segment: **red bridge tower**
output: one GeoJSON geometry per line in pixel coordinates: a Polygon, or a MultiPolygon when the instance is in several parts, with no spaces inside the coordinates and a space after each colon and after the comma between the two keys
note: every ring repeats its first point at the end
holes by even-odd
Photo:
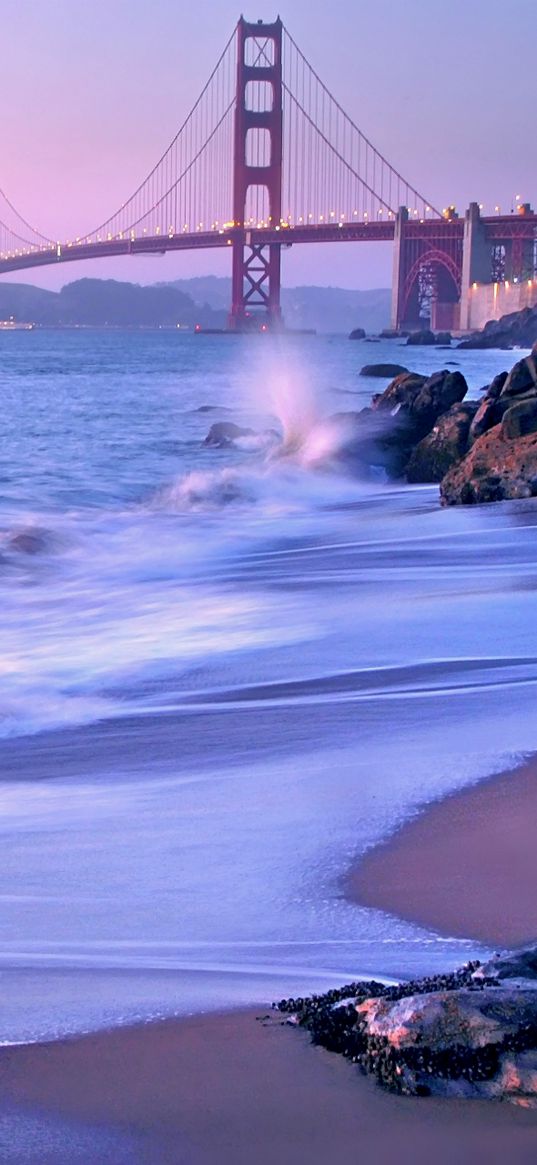
{"type": "Polygon", "coordinates": [[[249,23],[241,16],[237,29],[237,82],[234,139],[234,168],[233,213],[234,223],[231,328],[247,329],[260,314],[270,328],[281,325],[280,288],[281,244],[252,243],[249,226],[258,224],[249,222],[248,209],[263,207],[261,214],[265,225],[280,229],[282,202],[282,132],[283,112],[282,89],[282,23],[280,19],[273,23],[249,23]]]}

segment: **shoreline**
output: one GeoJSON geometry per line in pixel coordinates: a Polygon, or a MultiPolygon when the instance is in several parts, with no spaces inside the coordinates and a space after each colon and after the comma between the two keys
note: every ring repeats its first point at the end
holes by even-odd
{"type": "MultiPolygon", "coordinates": [[[[5,1162],[15,1165],[68,1165],[82,1159],[86,1165],[252,1165],[327,1164],[354,1165],[361,1157],[388,1165],[433,1159],[439,1164],[506,1155],[516,1165],[531,1165],[537,1153],[537,1111],[492,1102],[400,1097],[384,1091],[350,1062],[310,1044],[308,1034],[286,1026],[280,1015],[262,1006],[119,1027],[44,1043],[9,1045],[0,1048],[0,1144],[5,1162]],[[40,1145],[36,1155],[26,1145],[40,1145]]],[[[349,898],[439,927],[468,931],[490,942],[522,941],[537,933],[537,907],[530,898],[537,864],[531,844],[537,819],[537,757],[511,772],[492,777],[431,805],[358,863],[346,880],[349,898]],[[441,866],[448,856],[450,860],[442,882],[441,866]],[[507,866],[501,839],[512,857],[507,866]],[[505,911],[505,898],[511,899],[512,911],[505,911]]]]}
{"type": "Polygon", "coordinates": [[[360,857],[341,881],[347,900],[424,926],[446,936],[475,939],[487,946],[514,947],[537,940],[537,846],[537,757],[533,757],[512,770],[489,777],[427,805],[386,840],[360,857]]]}
{"type": "Polygon", "coordinates": [[[66,1040],[0,1049],[0,1144],[13,1150],[1,1160],[44,1165],[68,1165],[82,1159],[86,1165],[250,1165],[255,1160],[258,1165],[324,1165],[330,1160],[349,1165],[363,1159],[392,1165],[433,1158],[448,1165],[454,1160],[479,1159],[479,1150],[508,1152],[516,1165],[531,1165],[537,1149],[537,1112],[484,1101],[462,1101],[400,1097],[384,1091],[348,1061],[310,1044],[308,1035],[286,1026],[279,1015],[262,1008],[191,1017],[105,1031],[66,1040]],[[31,1127],[40,1155],[22,1156],[16,1130],[31,1127]],[[46,1152],[47,1138],[53,1138],[52,1156],[46,1152]]]}

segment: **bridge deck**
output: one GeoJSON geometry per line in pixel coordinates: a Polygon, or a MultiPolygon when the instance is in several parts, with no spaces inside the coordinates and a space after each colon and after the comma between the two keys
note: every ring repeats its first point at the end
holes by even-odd
{"type": "MultiPolygon", "coordinates": [[[[288,247],[300,244],[347,242],[393,242],[395,230],[394,218],[374,221],[294,225],[277,229],[216,230],[168,235],[145,235],[139,238],[115,238],[92,242],[69,242],[19,253],[0,260],[0,274],[61,263],[127,255],[155,255],[176,251],[231,247],[234,240],[240,237],[253,244],[278,244],[288,247]]],[[[537,230],[537,214],[490,217],[482,220],[489,241],[508,241],[514,238],[533,239],[537,230]]],[[[406,235],[431,241],[462,238],[464,231],[464,219],[431,218],[409,222],[406,227],[406,235]]]]}

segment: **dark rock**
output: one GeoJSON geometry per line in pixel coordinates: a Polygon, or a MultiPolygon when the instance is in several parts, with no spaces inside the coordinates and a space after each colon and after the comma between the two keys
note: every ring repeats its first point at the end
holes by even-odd
{"type": "Polygon", "coordinates": [[[535,356],[530,356],[517,362],[510,371],[505,381],[501,391],[501,397],[516,396],[530,392],[537,394],[537,362],[535,356]]]}
{"type": "Polygon", "coordinates": [[[461,401],[467,392],[467,383],[459,371],[451,372],[446,369],[427,377],[414,373],[401,374],[393,380],[384,392],[375,396],[371,406],[374,413],[388,414],[392,419],[390,428],[383,436],[384,448],[391,456],[392,473],[397,476],[404,474],[413,449],[431,430],[440,415],[448,411],[452,405],[461,401]]]}
{"type": "Polygon", "coordinates": [[[428,329],[424,329],[411,333],[408,337],[406,343],[410,346],[414,345],[417,346],[427,346],[436,344],[437,341],[434,333],[428,329]]]}
{"type": "Polygon", "coordinates": [[[360,375],[369,377],[392,378],[408,372],[408,369],[398,364],[382,363],[376,364],[368,364],[362,367],[360,375]]]}
{"type": "Polygon", "coordinates": [[[471,423],[468,438],[468,442],[469,448],[480,437],[491,428],[500,423],[503,415],[503,410],[498,401],[487,396],[481,402],[471,423]]]}
{"type": "Polygon", "coordinates": [[[423,375],[404,370],[397,373],[384,391],[373,396],[372,407],[375,411],[385,411],[393,414],[402,407],[408,411],[421,388],[427,382],[427,377],[423,375]]]}
{"type": "Polygon", "coordinates": [[[514,440],[506,439],[501,426],[497,425],[477,439],[464,459],[448,471],[440,486],[442,505],[472,504],[519,498],[525,498],[537,495],[537,433],[533,432],[514,440]]]}
{"type": "Polygon", "coordinates": [[[496,375],[487,390],[487,396],[492,399],[497,399],[500,395],[507,379],[508,379],[508,371],[503,371],[496,375]]]}
{"type": "Polygon", "coordinates": [[[428,433],[440,415],[445,412],[454,404],[462,401],[468,390],[467,382],[459,371],[451,372],[445,369],[427,377],[412,373],[397,376],[383,393],[374,402],[372,407],[376,410],[402,414],[409,420],[416,442],[428,433]]]}
{"type": "Polygon", "coordinates": [[[385,414],[376,413],[373,408],[364,408],[358,412],[354,411],[338,412],[328,417],[323,424],[324,434],[329,437],[334,462],[358,475],[367,477],[380,469],[389,477],[401,476],[402,468],[399,443],[394,434],[394,426],[391,417],[385,414]]]}
{"type": "Polygon", "coordinates": [[[497,954],[487,962],[479,966],[472,974],[472,979],[478,982],[485,980],[524,979],[529,980],[537,980],[537,944],[532,946],[497,954]]]}
{"type": "Polygon", "coordinates": [[[537,431],[537,398],[521,401],[511,406],[504,414],[502,421],[502,435],[509,441],[537,431]]]}
{"type": "Polygon", "coordinates": [[[443,332],[435,333],[429,329],[423,329],[409,334],[406,343],[411,346],[432,346],[445,345],[450,346],[452,338],[451,333],[447,332],[443,332]]]}
{"type": "Polygon", "coordinates": [[[359,327],[352,330],[349,336],[349,339],[354,340],[363,340],[366,336],[366,331],[362,328],[359,327]]]}
{"type": "Polygon", "coordinates": [[[220,405],[212,405],[206,404],[200,406],[193,410],[194,413],[226,412],[231,412],[232,410],[226,406],[220,405]]]}
{"type": "Polygon", "coordinates": [[[499,400],[500,395],[508,376],[508,372],[501,372],[493,380],[489,386],[485,386],[482,390],[485,394],[479,406],[470,426],[468,442],[469,448],[481,436],[490,429],[501,422],[504,413],[509,406],[509,402],[499,400]]]}
{"type": "Polygon", "coordinates": [[[459,461],[466,454],[470,425],[478,407],[474,402],[456,403],[445,413],[440,416],[430,432],[420,441],[411,454],[406,471],[407,480],[411,483],[427,483],[440,482],[451,467],[459,461]]]}
{"type": "Polygon", "coordinates": [[[239,426],[232,422],[225,421],[223,422],[217,422],[211,426],[208,434],[203,443],[206,446],[222,448],[228,447],[236,439],[241,437],[254,435],[254,430],[239,426]]]}
{"type": "Polygon", "coordinates": [[[14,551],[31,556],[46,552],[52,548],[52,539],[48,531],[40,528],[27,528],[19,531],[10,537],[8,543],[8,549],[14,551]]]}

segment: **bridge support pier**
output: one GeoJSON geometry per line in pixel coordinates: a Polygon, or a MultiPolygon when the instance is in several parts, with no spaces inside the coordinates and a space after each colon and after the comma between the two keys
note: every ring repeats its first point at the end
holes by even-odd
{"type": "Polygon", "coordinates": [[[404,258],[403,254],[404,240],[404,228],[409,216],[407,207],[400,207],[395,222],[395,227],[393,253],[392,294],[391,327],[394,331],[400,328],[402,320],[402,304],[404,285],[404,258]]]}
{"type": "Polygon", "coordinates": [[[464,331],[471,327],[470,311],[471,305],[471,289],[473,283],[491,283],[491,250],[486,238],[478,203],[472,202],[466,212],[464,226],[460,312],[460,328],[464,331]]]}
{"type": "Polygon", "coordinates": [[[252,244],[249,227],[268,226],[279,229],[281,223],[283,91],[282,82],[282,23],[280,19],[271,24],[250,23],[241,18],[237,27],[237,81],[234,138],[234,175],[233,208],[234,222],[231,327],[240,330],[247,330],[258,325],[273,328],[281,327],[280,285],[281,245],[273,243],[267,246],[252,244]],[[248,213],[252,208],[254,216],[248,213]]]}

